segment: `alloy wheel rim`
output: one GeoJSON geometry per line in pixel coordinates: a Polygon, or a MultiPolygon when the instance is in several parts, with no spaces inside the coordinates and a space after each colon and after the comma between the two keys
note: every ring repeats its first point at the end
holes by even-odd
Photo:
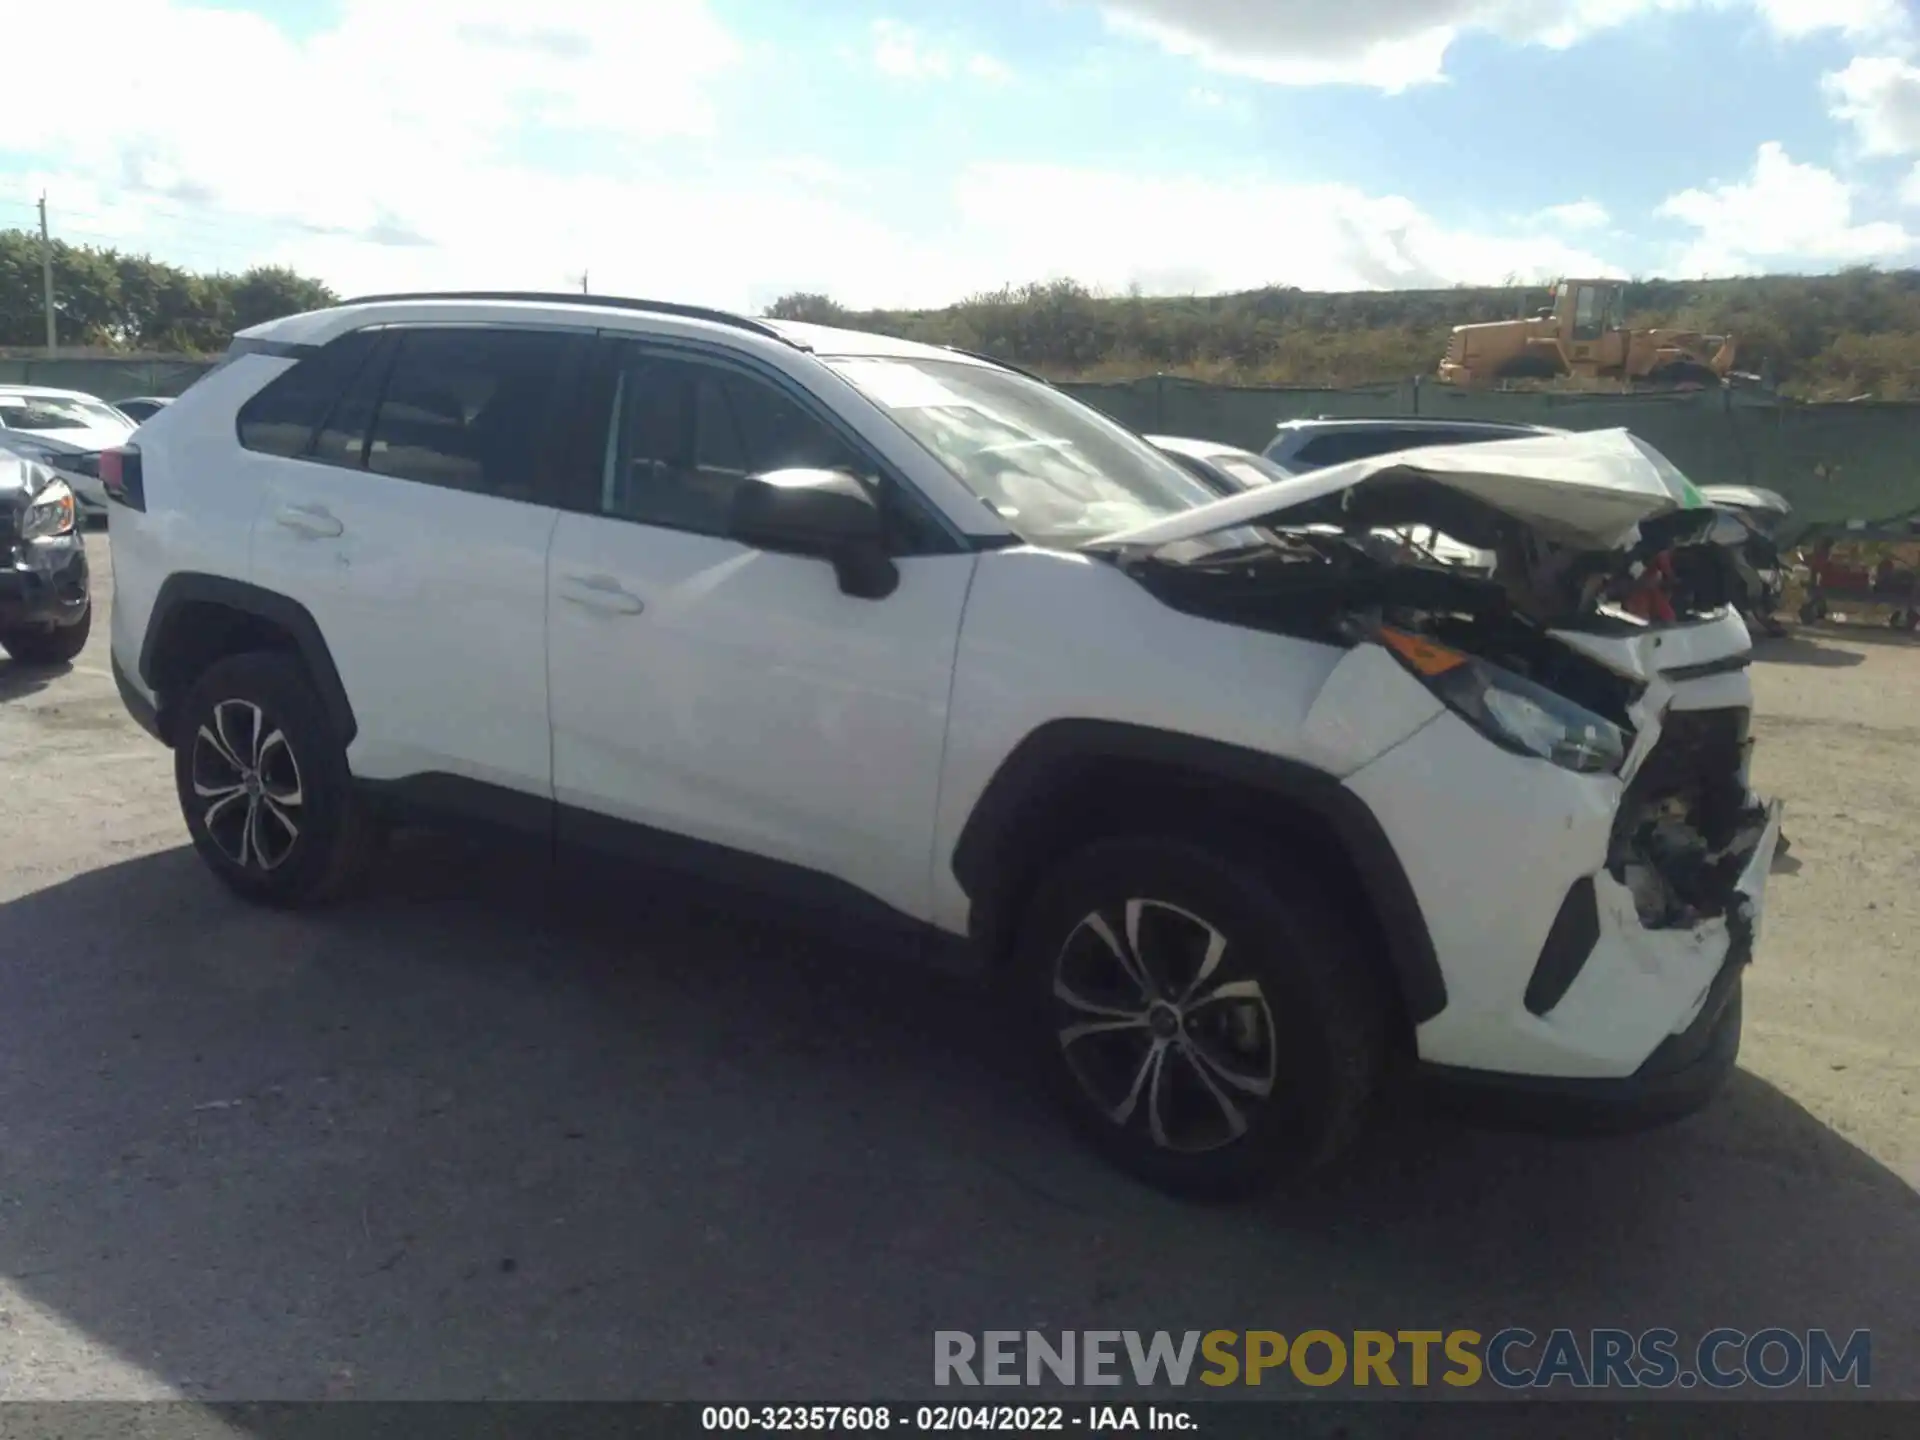
{"type": "Polygon", "coordinates": [[[215,705],[208,720],[196,731],[191,758],[192,791],[200,808],[200,824],[219,851],[241,869],[270,874],[286,863],[299,843],[304,812],[304,793],[298,763],[287,737],[255,703],[243,700],[224,700],[215,705]]]}
{"type": "Polygon", "coordinates": [[[1271,1101],[1278,1075],[1278,1048],[1272,1012],[1260,981],[1237,963],[1240,957],[1217,926],[1181,907],[1147,897],[1087,914],[1068,936],[1055,960],[1052,991],[1056,1041],[1081,1091],[1121,1130],[1141,1134],[1158,1149],[1190,1154],[1220,1149],[1247,1134],[1259,1109],[1271,1101]]]}

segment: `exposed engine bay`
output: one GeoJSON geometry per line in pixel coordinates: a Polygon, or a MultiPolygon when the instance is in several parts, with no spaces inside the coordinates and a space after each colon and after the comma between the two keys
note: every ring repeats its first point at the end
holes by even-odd
{"type": "MultiPolygon", "coordinates": [[[[1642,639],[1724,616],[1742,593],[1738,550],[1746,532],[1713,509],[1676,509],[1631,526],[1627,543],[1607,549],[1558,541],[1476,497],[1411,474],[1300,507],[1273,521],[1114,554],[1115,561],[1170,606],[1229,623],[1340,645],[1381,644],[1494,743],[1579,772],[1616,774],[1625,782],[1606,865],[1632,895],[1641,924],[1651,929],[1687,928],[1729,913],[1741,874],[1764,836],[1770,812],[1747,788],[1747,708],[1693,709],[1674,704],[1682,676],[1645,667],[1642,639]]],[[[1734,672],[1746,664],[1743,647],[1704,670],[1734,672]]]]}

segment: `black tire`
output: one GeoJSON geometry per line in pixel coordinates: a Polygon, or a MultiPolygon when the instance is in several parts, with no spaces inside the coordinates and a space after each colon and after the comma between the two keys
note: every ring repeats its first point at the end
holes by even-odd
{"type": "Polygon", "coordinates": [[[1077,1131],[1114,1164],[1165,1191],[1192,1198],[1227,1199],[1252,1194],[1334,1160],[1359,1133],[1386,1062],[1387,1010],[1354,927],[1298,873],[1264,857],[1257,840],[1242,847],[1170,837],[1102,839],[1071,856],[1042,881],[1025,917],[1014,955],[1043,1069],[1077,1131]],[[1148,1005],[1091,919],[1099,914],[1118,944],[1132,952],[1126,917],[1131,903],[1140,909],[1132,933],[1160,976],[1161,1003],[1148,1005]],[[1190,984],[1211,941],[1196,919],[1224,942],[1209,981],[1190,984]],[[1108,1028],[1062,1039],[1075,1025],[1103,1022],[1108,1028]],[[1116,1017],[1130,1007],[1141,1017],[1122,1027],[1116,1017]]]}
{"type": "Polygon", "coordinates": [[[193,844],[211,869],[234,891],[250,901],[279,908],[295,908],[336,898],[356,880],[377,851],[378,828],[353,789],[344,749],[310,680],[297,660],[277,653],[259,651],[216,662],[191,688],[174,723],[176,787],[193,844]],[[207,816],[221,802],[210,827],[207,816]]]}
{"type": "Polygon", "coordinates": [[[0,645],[14,661],[22,665],[39,667],[69,664],[82,652],[90,637],[92,612],[90,603],[76,623],[63,627],[22,629],[0,632],[0,645]]]}
{"type": "Polygon", "coordinates": [[[1559,365],[1555,360],[1544,355],[1530,352],[1524,352],[1505,361],[1496,369],[1494,379],[1499,380],[1543,380],[1556,378],[1562,373],[1559,365]]]}
{"type": "Polygon", "coordinates": [[[1649,372],[1647,379],[1649,383],[1680,386],[1695,385],[1706,387],[1717,386],[1722,378],[1707,365],[1692,361],[1677,361],[1656,368],[1649,372]]]}

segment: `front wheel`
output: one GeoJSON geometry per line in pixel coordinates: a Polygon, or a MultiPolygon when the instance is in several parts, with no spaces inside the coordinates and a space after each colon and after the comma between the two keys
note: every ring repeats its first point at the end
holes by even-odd
{"type": "Polygon", "coordinates": [[[1120,1167],[1172,1193],[1212,1199],[1243,1195],[1332,1160],[1357,1134],[1385,1063],[1385,1013],[1363,947],[1342,914],[1280,864],[1180,838],[1127,838],[1098,841],[1067,860],[1043,882],[1024,923],[1017,960],[1030,987],[1041,1059],[1074,1125],[1092,1144],[1120,1167]]]}
{"type": "Polygon", "coordinates": [[[0,645],[12,659],[21,665],[38,667],[69,664],[82,652],[90,636],[92,611],[90,604],[77,622],[66,626],[0,631],[0,645]]]}
{"type": "Polygon", "coordinates": [[[257,903],[289,908],[327,899],[343,890],[373,854],[375,828],[353,791],[343,747],[302,667],[289,656],[265,652],[235,656],[215,664],[195,683],[184,702],[174,730],[176,789],[192,841],[207,864],[232,890],[257,903]]]}

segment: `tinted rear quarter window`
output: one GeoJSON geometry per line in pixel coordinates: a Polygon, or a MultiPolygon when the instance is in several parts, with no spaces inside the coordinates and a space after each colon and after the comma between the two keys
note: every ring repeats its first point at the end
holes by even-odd
{"type": "Polygon", "coordinates": [[[238,419],[239,441],[246,450],[292,458],[308,453],[317,430],[341,395],[377,348],[377,333],[359,330],[331,342],[275,377],[240,408],[238,419]]]}

